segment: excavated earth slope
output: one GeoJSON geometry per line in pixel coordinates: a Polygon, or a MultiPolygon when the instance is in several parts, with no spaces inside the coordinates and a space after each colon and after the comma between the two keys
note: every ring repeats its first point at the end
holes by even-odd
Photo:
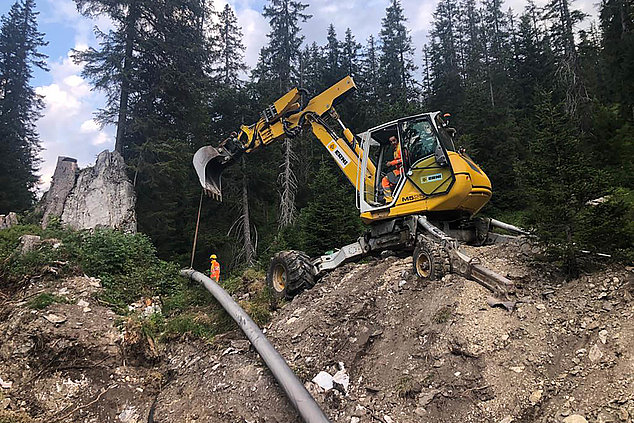
{"type": "MultiPolygon", "coordinates": [[[[424,286],[411,275],[411,259],[389,258],[344,266],[279,310],[265,332],[334,422],[356,423],[459,422],[631,422],[634,417],[634,286],[632,268],[614,267],[564,283],[543,267],[534,266],[507,247],[484,247],[468,252],[517,283],[521,300],[514,312],[487,306],[487,290],[454,274],[424,286]],[[325,390],[311,380],[322,371],[337,376],[333,389],[325,390]]],[[[29,291],[70,289],[73,304],[55,304],[43,311],[29,311],[22,303],[6,302],[0,308],[0,379],[13,382],[11,388],[0,388],[0,412],[21,409],[40,422],[296,422],[300,420],[253,349],[238,331],[220,337],[212,344],[182,341],[161,347],[124,337],[115,326],[116,316],[91,300],[92,280],[81,278],[60,285],[35,284],[29,291]],[[52,314],[67,319],[55,325],[43,317],[52,314]],[[76,303],[84,297],[89,304],[90,313],[76,303]]]]}

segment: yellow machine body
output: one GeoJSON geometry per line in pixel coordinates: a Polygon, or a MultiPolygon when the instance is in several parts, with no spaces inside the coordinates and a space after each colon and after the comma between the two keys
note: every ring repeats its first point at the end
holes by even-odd
{"type": "Polygon", "coordinates": [[[220,175],[225,167],[231,164],[242,154],[284,138],[296,136],[300,130],[309,128],[330,154],[343,173],[356,189],[361,218],[367,223],[409,215],[432,215],[441,220],[453,220],[472,217],[490,200],[492,193],[490,179],[466,154],[456,151],[452,139],[455,132],[441,116],[440,112],[425,113],[382,124],[356,136],[341,121],[334,107],[356,88],[352,77],[346,77],[310,100],[303,108],[300,104],[301,91],[293,89],[264,110],[259,121],[250,126],[242,126],[239,132],[221,143],[217,148],[203,146],[194,157],[194,164],[202,185],[209,194],[221,198],[220,175]],[[389,166],[395,157],[395,145],[389,141],[396,137],[401,153],[401,166],[389,166]],[[336,131],[328,122],[335,121],[336,131]]]}

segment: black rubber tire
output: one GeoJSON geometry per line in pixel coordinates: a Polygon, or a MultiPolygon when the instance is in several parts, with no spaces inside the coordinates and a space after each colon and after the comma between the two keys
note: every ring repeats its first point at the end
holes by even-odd
{"type": "Polygon", "coordinates": [[[304,252],[291,250],[277,253],[271,260],[267,274],[266,280],[276,300],[283,299],[291,299],[305,289],[313,288],[315,281],[311,271],[312,265],[309,257],[304,252]]]}
{"type": "Polygon", "coordinates": [[[446,274],[451,273],[451,266],[449,254],[441,245],[426,237],[421,235],[418,239],[413,255],[413,269],[418,278],[422,280],[440,280],[446,274]]]}

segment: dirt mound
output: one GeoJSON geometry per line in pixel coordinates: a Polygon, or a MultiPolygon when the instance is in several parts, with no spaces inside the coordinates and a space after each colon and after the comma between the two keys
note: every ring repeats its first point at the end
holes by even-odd
{"type": "MultiPolygon", "coordinates": [[[[265,332],[334,422],[551,422],[574,421],[576,414],[591,422],[631,422],[634,416],[634,285],[631,268],[614,267],[564,284],[549,268],[540,267],[502,247],[484,247],[468,252],[518,284],[521,300],[513,313],[486,305],[487,290],[454,274],[424,286],[411,275],[411,259],[389,258],[344,266],[279,310],[265,332]]],[[[152,359],[152,351],[133,349],[135,360],[126,356],[127,344],[108,309],[90,302],[91,312],[84,312],[75,296],[68,304],[53,304],[43,311],[29,310],[24,305],[4,304],[1,314],[0,378],[14,382],[11,388],[1,389],[5,397],[0,408],[25,411],[41,421],[150,422],[295,422],[300,420],[253,349],[238,331],[224,335],[211,344],[181,341],[165,345],[161,360],[152,359]],[[64,323],[54,324],[44,318],[50,313],[67,318],[64,323]]]]}

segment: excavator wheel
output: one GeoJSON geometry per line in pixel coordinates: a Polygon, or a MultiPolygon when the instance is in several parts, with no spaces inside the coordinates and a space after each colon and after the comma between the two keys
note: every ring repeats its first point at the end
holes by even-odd
{"type": "Polygon", "coordinates": [[[413,266],[415,274],[421,279],[425,281],[441,279],[444,275],[450,273],[451,269],[449,254],[441,245],[423,236],[419,236],[418,241],[413,254],[413,266]]]}
{"type": "Polygon", "coordinates": [[[267,284],[271,289],[276,300],[284,299],[291,299],[303,290],[313,287],[315,283],[314,278],[310,270],[312,266],[310,259],[304,252],[291,250],[279,252],[272,258],[267,275],[267,284]]]}

